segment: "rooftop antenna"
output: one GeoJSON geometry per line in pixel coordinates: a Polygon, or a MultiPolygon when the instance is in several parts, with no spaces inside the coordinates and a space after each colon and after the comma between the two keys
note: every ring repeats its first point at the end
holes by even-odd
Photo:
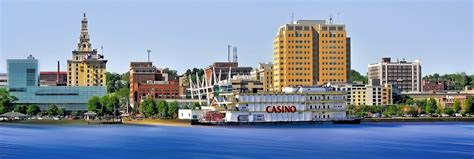
{"type": "Polygon", "coordinates": [[[329,23],[332,24],[333,24],[333,21],[332,14],[330,14],[329,23]]]}
{"type": "Polygon", "coordinates": [[[233,62],[238,62],[237,48],[238,47],[233,47],[233,62]]]}
{"type": "Polygon", "coordinates": [[[291,16],[291,24],[294,24],[294,13],[292,11],[291,16]]]}
{"type": "Polygon", "coordinates": [[[148,62],[150,62],[150,54],[151,50],[149,49],[147,50],[146,50],[148,54],[148,62]]]}
{"type": "Polygon", "coordinates": [[[101,45],[101,52],[103,56],[104,54],[104,52],[103,45],[101,45]]]}

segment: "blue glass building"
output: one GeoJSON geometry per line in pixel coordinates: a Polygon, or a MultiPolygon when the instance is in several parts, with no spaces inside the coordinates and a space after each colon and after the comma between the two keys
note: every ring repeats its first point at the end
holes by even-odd
{"type": "Polygon", "coordinates": [[[79,86],[75,87],[61,86],[39,86],[38,83],[39,74],[38,67],[38,60],[30,55],[27,59],[7,59],[7,65],[8,81],[7,87],[11,94],[20,100],[15,103],[20,104],[37,104],[42,110],[46,110],[48,106],[53,104],[64,108],[69,111],[78,110],[87,110],[87,103],[90,98],[94,96],[102,96],[106,95],[106,87],[102,86],[91,86],[83,87],[79,86]]]}

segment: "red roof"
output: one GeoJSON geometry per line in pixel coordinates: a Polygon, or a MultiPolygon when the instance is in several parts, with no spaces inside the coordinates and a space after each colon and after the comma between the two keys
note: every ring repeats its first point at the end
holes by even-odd
{"type": "MultiPolygon", "coordinates": [[[[40,72],[40,75],[46,75],[57,74],[57,71],[44,71],[40,72]]],[[[67,74],[67,72],[65,71],[60,71],[59,74],[67,74]]]]}

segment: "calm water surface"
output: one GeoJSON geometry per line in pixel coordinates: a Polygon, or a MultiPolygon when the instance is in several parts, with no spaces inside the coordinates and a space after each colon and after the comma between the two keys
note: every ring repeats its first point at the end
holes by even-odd
{"type": "Polygon", "coordinates": [[[360,125],[313,125],[291,126],[239,127],[204,127],[200,126],[186,127],[155,126],[106,125],[84,126],[28,125],[0,125],[0,159],[10,159],[22,158],[26,159],[47,158],[65,158],[69,159],[76,158],[84,159],[93,158],[110,159],[125,158],[255,158],[434,158],[453,159],[457,158],[474,159],[474,123],[365,123],[360,125]]]}

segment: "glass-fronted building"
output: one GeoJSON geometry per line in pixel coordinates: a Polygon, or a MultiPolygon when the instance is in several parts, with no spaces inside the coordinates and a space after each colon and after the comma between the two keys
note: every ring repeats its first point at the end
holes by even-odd
{"type": "Polygon", "coordinates": [[[18,98],[17,104],[37,104],[42,110],[46,110],[48,106],[53,104],[64,108],[69,111],[78,110],[87,110],[87,103],[90,98],[94,96],[102,96],[106,95],[106,87],[100,86],[77,87],[59,86],[38,86],[38,60],[30,55],[27,59],[8,59],[7,61],[8,81],[8,89],[12,95],[18,98]]]}

